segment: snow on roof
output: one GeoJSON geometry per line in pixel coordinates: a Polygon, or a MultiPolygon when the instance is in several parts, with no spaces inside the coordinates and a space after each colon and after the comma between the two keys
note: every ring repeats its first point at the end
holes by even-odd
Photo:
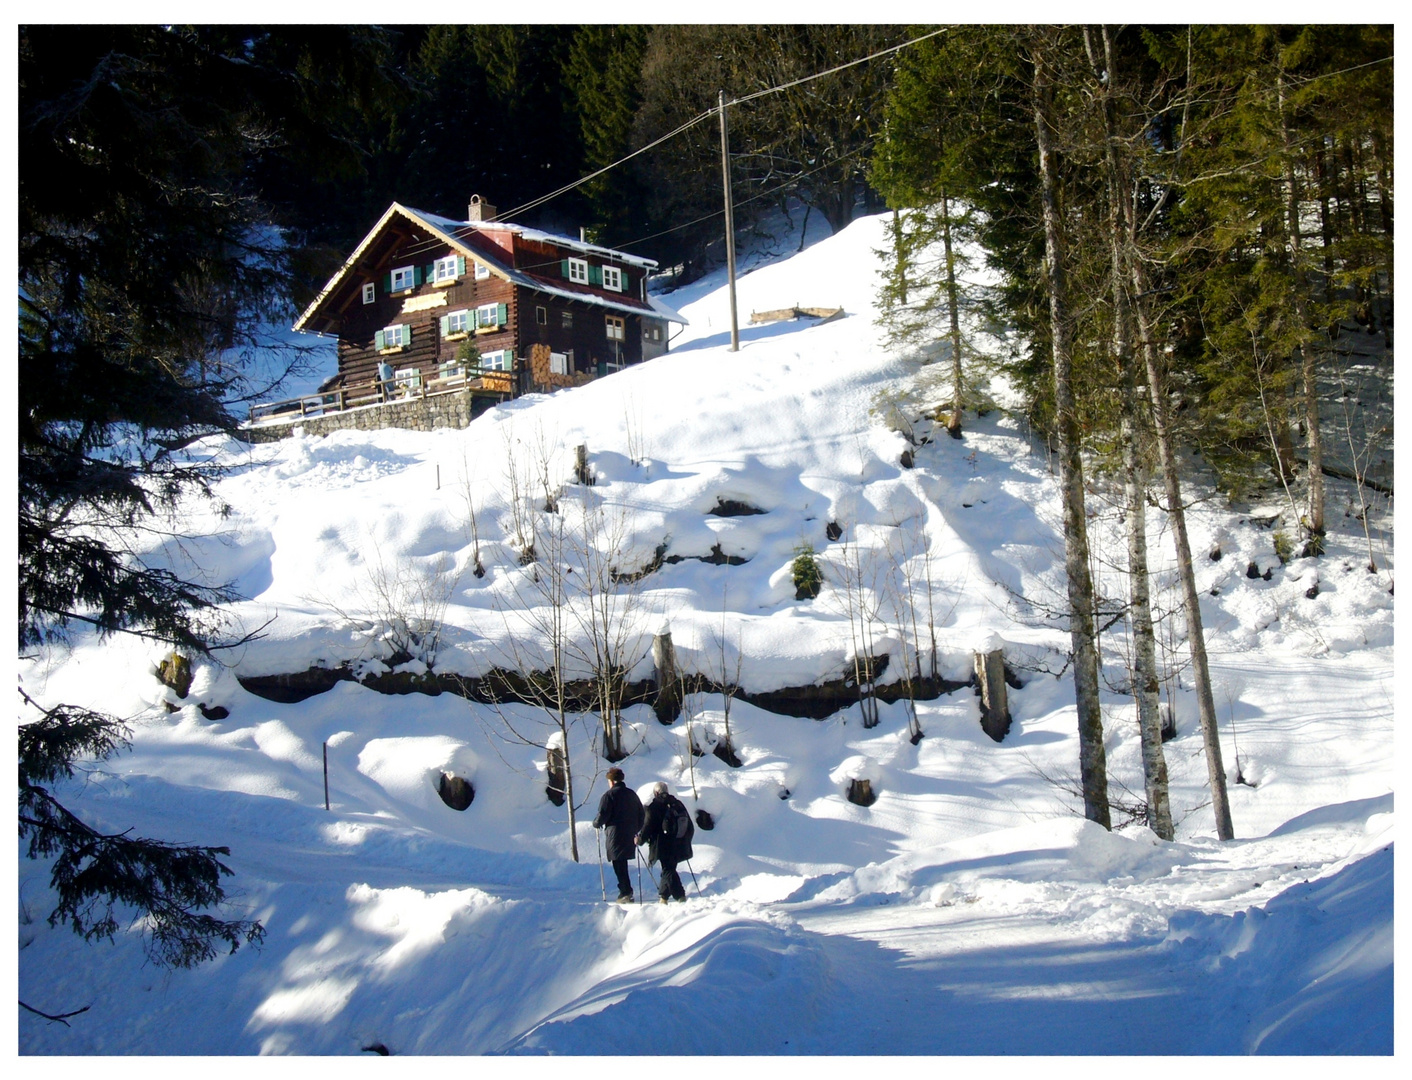
{"type": "Polygon", "coordinates": [[[656,296],[648,293],[648,304],[664,318],[683,326],[689,325],[688,320],[673,308],[665,303],[656,296]]]}
{"type": "Polygon", "coordinates": [[[647,269],[655,269],[659,266],[655,260],[626,253],[615,249],[593,244],[566,236],[533,229],[507,222],[489,221],[474,222],[457,220],[418,210],[410,211],[443,231],[451,232],[458,231],[463,235],[469,230],[490,231],[511,231],[530,241],[556,245],[616,260],[647,269]]]}

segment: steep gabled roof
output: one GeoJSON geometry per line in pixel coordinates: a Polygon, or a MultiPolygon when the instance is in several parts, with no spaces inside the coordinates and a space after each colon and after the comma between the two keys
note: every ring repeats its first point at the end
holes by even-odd
{"type": "Polygon", "coordinates": [[[509,231],[528,240],[559,246],[634,266],[646,271],[657,268],[656,261],[565,237],[508,223],[455,221],[438,215],[406,207],[394,202],[293,325],[295,331],[304,331],[309,321],[336,291],[352,271],[372,243],[396,216],[400,216],[443,241],[452,249],[485,265],[497,277],[533,290],[614,310],[663,318],[687,326],[685,318],[655,297],[646,303],[632,296],[610,297],[569,287],[506,265],[495,253],[493,244],[474,243],[478,233],[509,231]]]}

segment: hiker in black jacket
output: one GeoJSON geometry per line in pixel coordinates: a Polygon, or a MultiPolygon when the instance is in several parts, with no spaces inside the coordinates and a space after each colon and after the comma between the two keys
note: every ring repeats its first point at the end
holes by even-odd
{"type": "Polygon", "coordinates": [[[625,775],[621,769],[613,767],[606,770],[610,788],[602,797],[593,824],[594,828],[605,828],[605,845],[608,857],[617,878],[619,892],[618,903],[630,903],[634,897],[628,870],[628,863],[635,855],[636,836],[643,824],[643,807],[636,793],[625,785],[625,775]]]}
{"type": "Polygon", "coordinates": [[[694,831],[688,810],[676,797],[669,794],[665,782],[657,782],[653,789],[653,799],[647,806],[644,820],[635,842],[649,844],[649,865],[660,862],[661,870],[658,888],[660,902],[665,904],[671,899],[685,902],[686,894],[676,869],[678,864],[692,857],[691,837],[694,831]],[[680,830],[674,827],[676,822],[683,819],[685,823],[680,830]],[[678,831],[684,832],[685,836],[678,836],[678,831]]]}

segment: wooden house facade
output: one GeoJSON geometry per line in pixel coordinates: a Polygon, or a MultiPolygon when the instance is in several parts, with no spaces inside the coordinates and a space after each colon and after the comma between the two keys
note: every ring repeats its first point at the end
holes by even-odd
{"type": "Polygon", "coordinates": [[[499,397],[574,385],[667,352],[671,324],[686,320],[646,292],[647,275],[657,267],[655,261],[562,236],[494,221],[494,208],[473,196],[467,221],[457,221],[393,204],[294,325],[294,330],[337,335],[338,375],[320,390],[361,395],[365,390],[389,399],[403,393],[467,386],[499,397]]]}

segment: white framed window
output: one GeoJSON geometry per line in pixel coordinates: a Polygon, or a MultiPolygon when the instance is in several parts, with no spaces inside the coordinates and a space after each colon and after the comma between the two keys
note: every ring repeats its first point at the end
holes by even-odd
{"type": "Polygon", "coordinates": [[[573,312],[564,309],[561,314],[561,323],[562,329],[571,330],[573,327],[573,312]]]}
{"type": "Polygon", "coordinates": [[[571,282],[585,284],[589,283],[588,264],[585,260],[569,257],[567,261],[568,277],[571,282]]]}
{"type": "Polygon", "coordinates": [[[463,265],[463,257],[454,255],[437,259],[434,264],[434,283],[453,282],[461,276],[463,265]]]}
{"type": "Polygon", "coordinates": [[[602,267],[603,283],[605,289],[622,292],[622,272],[620,268],[605,265],[602,267]]]}
{"type": "Polygon", "coordinates": [[[391,270],[390,290],[396,292],[415,288],[415,266],[407,266],[391,270]]]}
{"type": "Polygon", "coordinates": [[[499,350],[494,352],[485,353],[481,355],[480,362],[481,369],[485,371],[494,371],[509,372],[512,367],[512,355],[510,350],[499,350]]]}
{"type": "Polygon", "coordinates": [[[489,279],[491,275],[488,265],[478,262],[474,263],[474,280],[485,280],[489,279]]]}
{"type": "Polygon", "coordinates": [[[378,351],[400,349],[410,344],[410,326],[406,324],[395,324],[378,331],[375,337],[375,344],[378,351]]]}
{"type": "Polygon", "coordinates": [[[653,324],[644,326],[644,337],[653,342],[660,342],[661,338],[661,329],[659,325],[653,324]]]}
{"type": "Polygon", "coordinates": [[[467,334],[470,329],[470,312],[468,308],[448,313],[443,320],[443,336],[449,336],[455,334],[467,334]]]}
{"type": "Polygon", "coordinates": [[[606,335],[608,340],[619,341],[625,341],[625,328],[624,319],[619,316],[606,316],[606,335]]]}
{"type": "Polygon", "coordinates": [[[551,374],[564,376],[569,374],[569,355],[565,353],[550,352],[550,370],[551,374]]]}
{"type": "Polygon", "coordinates": [[[369,282],[362,285],[362,303],[365,305],[374,303],[376,298],[376,289],[374,283],[369,282]]]}
{"type": "Polygon", "coordinates": [[[507,318],[507,305],[492,303],[479,306],[476,310],[476,328],[481,329],[495,329],[506,324],[507,318]]]}
{"type": "Polygon", "coordinates": [[[411,390],[421,389],[421,374],[418,368],[397,369],[394,373],[394,379],[398,389],[411,390]]]}
{"type": "Polygon", "coordinates": [[[536,306],[536,321],[537,325],[548,326],[548,319],[547,308],[543,306],[536,306]]]}

